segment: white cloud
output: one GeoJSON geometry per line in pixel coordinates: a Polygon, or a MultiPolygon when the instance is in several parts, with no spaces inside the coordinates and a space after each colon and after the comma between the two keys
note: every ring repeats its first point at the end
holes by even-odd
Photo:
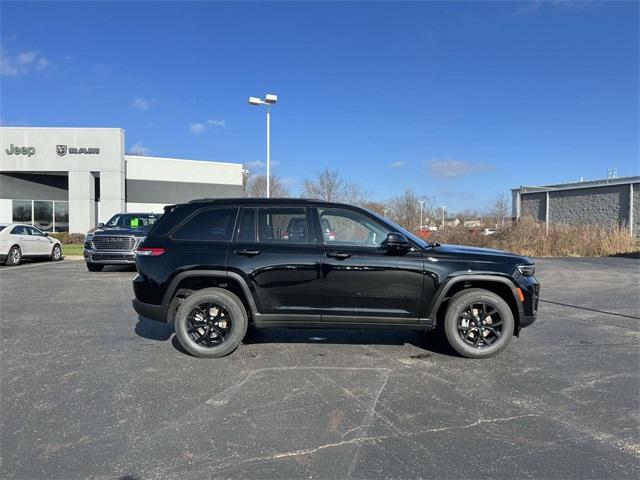
{"type": "Polygon", "coordinates": [[[145,156],[149,155],[149,154],[151,150],[140,142],[137,142],[129,149],[128,154],[134,155],[145,156]]]}
{"type": "Polygon", "coordinates": [[[407,162],[406,161],[398,160],[400,161],[395,161],[390,164],[390,167],[396,169],[402,168],[402,167],[406,166],[407,162]]]}
{"type": "Polygon", "coordinates": [[[146,110],[150,108],[151,104],[155,102],[155,99],[147,99],[140,97],[136,97],[132,103],[131,102],[131,107],[138,110],[146,110]]]}
{"type": "MultiPolygon", "coordinates": [[[[256,160],[254,161],[245,163],[244,166],[251,171],[262,170],[266,170],[266,163],[260,160],[256,160]]],[[[281,162],[280,162],[276,160],[271,160],[270,163],[270,167],[272,168],[277,167],[281,165],[281,162]]]]}
{"type": "Polygon", "coordinates": [[[24,50],[12,55],[3,48],[0,48],[0,75],[16,77],[26,75],[34,71],[41,73],[46,73],[55,70],[55,66],[50,60],[43,56],[36,50],[24,50]]]}
{"type": "Polygon", "coordinates": [[[265,167],[265,163],[259,160],[255,160],[257,161],[249,162],[245,163],[245,167],[251,170],[261,169],[265,167]]]}
{"type": "Polygon", "coordinates": [[[206,126],[205,124],[199,122],[195,122],[190,124],[189,129],[192,134],[197,135],[198,135],[205,131],[207,127],[206,126]]]}
{"type": "Polygon", "coordinates": [[[192,134],[197,135],[202,134],[208,127],[215,128],[226,128],[226,121],[221,119],[210,119],[203,122],[191,122],[189,129],[192,134]]]}
{"type": "Polygon", "coordinates": [[[209,119],[208,121],[207,119],[207,125],[214,127],[223,128],[227,127],[226,126],[226,121],[221,119],[212,119],[214,120],[209,119]]]}
{"type": "Polygon", "coordinates": [[[460,160],[450,159],[434,159],[427,162],[428,169],[432,176],[440,177],[453,178],[475,173],[481,173],[495,170],[495,166],[488,164],[474,164],[460,160]]]}

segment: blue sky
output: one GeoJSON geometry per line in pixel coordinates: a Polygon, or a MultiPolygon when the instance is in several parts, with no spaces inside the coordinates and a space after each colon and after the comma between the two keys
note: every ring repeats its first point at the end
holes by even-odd
{"type": "Polygon", "coordinates": [[[449,2],[417,3],[262,3],[4,2],[0,3],[2,54],[0,118],[4,125],[99,127],[120,127],[126,130],[127,149],[152,155],[248,163],[259,174],[265,157],[265,110],[247,105],[247,96],[277,93],[279,100],[272,113],[272,158],[276,175],[285,178],[293,192],[299,191],[302,180],[326,166],[338,169],[347,180],[360,183],[376,200],[383,200],[409,187],[454,210],[486,208],[496,194],[511,187],[605,177],[608,167],[617,167],[619,176],[639,174],[638,2],[449,2]]]}

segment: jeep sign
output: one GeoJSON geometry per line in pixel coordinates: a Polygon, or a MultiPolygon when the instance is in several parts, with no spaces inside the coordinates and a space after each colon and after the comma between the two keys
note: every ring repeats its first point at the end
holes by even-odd
{"type": "Polygon", "coordinates": [[[35,147],[25,146],[19,147],[21,146],[15,146],[11,143],[10,146],[8,149],[4,149],[7,155],[26,155],[30,157],[36,153],[35,147]]]}

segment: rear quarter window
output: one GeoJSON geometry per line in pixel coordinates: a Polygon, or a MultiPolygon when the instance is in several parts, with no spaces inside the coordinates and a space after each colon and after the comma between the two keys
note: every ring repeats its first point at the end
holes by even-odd
{"type": "Polygon", "coordinates": [[[237,211],[237,207],[220,207],[218,208],[208,208],[197,212],[176,228],[171,237],[176,240],[199,241],[230,241],[234,227],[237,211]]]}

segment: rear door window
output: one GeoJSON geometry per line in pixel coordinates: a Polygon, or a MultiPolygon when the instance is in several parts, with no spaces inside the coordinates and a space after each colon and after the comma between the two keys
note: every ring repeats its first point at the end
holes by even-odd
{"type": "Polygon", "coordinates": [[[237,207],[222,207],[218,208],[210,208],[200,211],[191,217],[176,229],[172,236],[175,240],[207,241],[230,241],[232,234],[237,212],[237,207]]]}
{"type": "Polygon", "coordinates": [[[261,243],[277,243],[300,244],[311,243],[311,237],[309,227],[310,224],[307,209],[303,207],[268,207],[258,209],[258,241],[261,243]]]}

